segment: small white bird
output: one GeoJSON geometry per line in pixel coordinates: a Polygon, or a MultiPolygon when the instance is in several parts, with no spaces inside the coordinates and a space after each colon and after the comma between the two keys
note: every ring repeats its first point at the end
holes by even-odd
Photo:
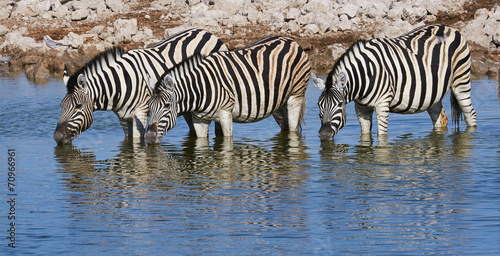
{"type": "Polygon", "coordinates": [[[53,40],[49,35],[45,35],[43,39],[46,45],[51,49],[57,48],[58,47],[64,45],[64,44],[59,41],[53,40]]]}

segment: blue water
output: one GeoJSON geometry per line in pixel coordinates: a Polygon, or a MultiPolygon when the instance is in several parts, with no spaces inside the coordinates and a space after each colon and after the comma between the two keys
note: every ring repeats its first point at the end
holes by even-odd
{"type": "MultiPolygon", "coordinates": [[[[253,255],[336,255],[341,254],[396,255],[444,254],[479,255],[500,255],[500,107],[496,81],[485,79],[473,80],[472,100],[478,116],[477,130],[467,130],[464,123],[457,129],[450,124],[445,132],[434,132],[428,114],[403,115],[391,114],[387,142],[377,140],[376,129],[371,140],[362,139],[352,103],[348,105],[347,124],[332,142],[320,142],[317,136],[319,125],[317,101],[320,92],[310,84],[307,92],[308,110],[302,136],[282,134],[272,118],[253,124],[235,124],[233,141],[213,138],[213,132],[208,140],[188,138],[183,120],[165,136],[160,146],[149,146],[143,142],[125,139],[116,116],[110,112],[97,112],[92,127],[77,138],[71,146],[57,147],[52,137],[60,112],[60,102],[66,92],[61,80],[50,80],[44,84],[34,84],[21,75],[12,77],[0,77],[0,178],[1,193],[0,212],[0,252],[11,254],[62,255],[253,255]],[[8,192],[8,149],[16,149],[15,208],[15,248],[9,248],[8,192]]],[[[442,102],[450,118],[448,97],[442,102]]]]}

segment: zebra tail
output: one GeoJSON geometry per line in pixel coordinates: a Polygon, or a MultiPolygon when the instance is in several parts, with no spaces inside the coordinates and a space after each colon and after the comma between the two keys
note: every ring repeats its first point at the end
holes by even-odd
{"type": "Polygon", "coordinates": [[[463,117],[463,114],[461,108],[460,108],[457,100],[453,92],[451,92],[450,94],[450,98],[452,117],[452,123],[454,123],[455,127],[458,128],[459,128],[459,124],[463,117]]]}

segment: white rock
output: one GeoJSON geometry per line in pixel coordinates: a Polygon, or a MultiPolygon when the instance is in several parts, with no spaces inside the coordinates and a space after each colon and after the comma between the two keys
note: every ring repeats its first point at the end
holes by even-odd
{"type": "Polygon", "coordinates": [[[383,17],[387,16],[387,11],[389,8],[382,2],[376,2],[370,3],[372,2],[368,3],[366,4],[368,5],[363,6],[363,11],[366,15],[367,17],[372,18],[383,17]]]}
{"type": "Polygon", "coordinates": [[[89,31],[89,33],[94,34],[100,35],[101,34],[104,32],[106,27],[102,25],[98,25],[96,26],[89,31]]]}
{"type": "Polygon", "coordinates": [[[71,47],[76,49],[83,45],[84,41],[84,38],[72,32],[70,32],[64,39],[63,37],[63,42],[65,42],[65,44],[70,46],[71,47]]]}
{"type": "Polygon", "coordinates": [[[327,48],[331,51],[331,55],[334,60],[338,60],[346,51],[349,48],[343,45],[344,44],[336,43],[338,44],[328,45],[327,48]]]}
{"type": "Polygon", "coordinates": [[[206,30],[216,34],[220,34],[224,32],[223,31],[216,20],[212,18],[208,17],[203,17],[199,18],[194,18],[189,21],[190,26],[197,28],[205,29],[206,30]]]}
{"type": "Polygon", "coordinates": [[[2,36],[6,35],[9,31],[10,30],[6,27],[2,25],[0,25],[0,36],[2,36]]]}
{"type": "Polygon", "coordinates": [[[315,24],[309,24],[304,27],[304,33],[309,34],[318,34],[320,30],[319,31],[319,27],[315,24]]]}
{"type": "Polygon", "coordinates": [[[235,15],[229,18],[230,24],[236,27],[243,27],[247,26],[248,22],[248,21],[247,17],[240,15],[235,15]]]}
{"type": "Polygon", "coordinates": [[[343,31],[347,31],[352,30],[353,24],[353,23],[348,17],[346,14],[344,14],[340,16],[339,21],[336,25],[337,25],[338,30],[343,31]]]}
{"type": "Polygon", "coordinates": [[[359,7],[353,4],[348,4],[344,6],[338,11],[339,16],[343,15],[343,14],[347,15],[350,19],[354,18],[358,14],[359,8],[359,7]]]}
{"type": "Polygon", "coordinates": [[[288,12],[286,13],[285,20],[286,21],[294,20],[298,19],[301,15],[301,11],[299,9],[295,8],[290,8],[288,12]]]}
{"type": "Polygon", "coordinates": [[[15,49],[18,49],[22,51],[27,51],[34,48],[41,47],[42,47],[42,43],[36,43],[35,39],[28,37],[26,37],[22,36],[21,32],[17,31],[13,31],[5,35],[5,39],[4,44],[0,45],[0,49],[4,49],[6,47],[11,47],[15,49]]]}
{"type": "Polygon", "coordinates": [[[308,3],[303,6],[302,11],[306,13],[321,13],[326,14],[324,13],[332,12],[331,11],[333,7],[332,1],[326,0],[309,0],[308,3]]]}
{"type": "Polygon", "coordinates": [[[114,12],[116,13],[120,13],[128,10],[128,8],[124,4],[122,0],[106,0],[106,6],[114,12]]]}
{"type": "Polygon", "coordinates": [[[425,19],[427,15],[427,10],[423,7],[407,7],[403,9],[402,18],[404,20],[406,20],[410,22],[410,23],[414,23],[419,22],[425,20],[425,19]]]}
{"type": "Polygon", "coordinates": [[[88,17],[89,13],[89,11],[85,9],[79,9],[81,10],[77,10],[71,13],[71,20],[73,21],[77,21],[84,20],[88,17]]]}
{"type": "Polygon", "coordinates": [[[67,16],[69,11],[67,6],[65,5],[61,5],[52,9],[52,16],[55,18],[62,18],[67,16]]]}
{"type": "Polygon", "coordinates": [[[487,47],[488,47],[492,39],[493,38],[489,37],[483,32],[484,28],[484,23],[478,20],[474,20],[470,22],[461,30],[461,34],[468,40],[476,43],[482,46],[487,47]]]}
{"type": "Polygon", "coordinates": [[[129,43],[132,39],[133,35],[137,34],[138,30],[137,24],[137,20],[134,18],[129,20],[119,19],[114,22],[115,35],[115,39],[114,40],[115,44],[125,43],[129,43]]]}
{"type": "Polygon", "coordinates": [[[301,25],[300,24],[299,25],[297,21],[293,20],[289,22],[288,23],[288,29],[293,35],[294,33],[294,35],[299,33],[301,29],[301,25]]]}

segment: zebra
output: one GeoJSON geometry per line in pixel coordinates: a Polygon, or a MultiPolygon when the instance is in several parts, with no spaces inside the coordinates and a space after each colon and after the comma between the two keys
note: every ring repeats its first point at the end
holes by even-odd
{"type": "Polygon", "coordinates": [[[158,82],[150,81],[154,93],[149,102],[150,119],[145,138],[148,143],[159,143],[168,130],[174,127],[178,115],[188,112],[192,114],[194,127],[197,137],[208,138],[208,125],[212,119],[221,124],[216,129],[216,136],[232,137],[232,122],[247,123],[256,122],[268,117],[272,114],[281,129],[293,132],[300,132],[306,110],[305,93],[310,75],[310,64],[307,54],[296,41],[286,37],[276,36],[261,39],[243,48],[225,52],[216,52],[204,57],[196,55],[167,72],[163,76],[158,82]]]}
{"type": "MultiPolygon", "coordinates": [[[[117,115],[124,132],[126,136],[137,137],[143,137],[145,132],[148,110],[147,102],[152,93],[148,87],[145,74],[151,75],[158,78],[167,70],[186,59],[195,54],[207,55],[212,52],[228,50],[223,42],[211,33],[200,29],[193,29],[186,30],[161,41],[146,49],[137,49],[126,52],[121,48],[115,47],[103,52],[87,63],[70,77],[65,76],[63,80],[67,88],[67,93],[61,103],[62,111],[53,137],[58,144],[69,144],[81,133],[91,126],[93,119],[93,111],[99,110],[112,111],[117,115]]],[[[186,120],[189,124],[189,116],[186,116],[186,120]]]]}
{"type": "Polygon", "coordinates": [[[470,93],[471,89],[470,71],[471,61],[470,52],[465,39],[456,29],[443,25],[426,25],[418,28],[398,37],[390,39],[383,39],[361,40],[355,43],[341,56],[327,76],[326,83],[312,74],[311,77],[316,87],[322,90],[318,102],[321,125],[318,136],[322,139],[331,139],[345,125],[346,119],[345,104],[355,100],[355,109],[361,128],[362,134],[371,134],[373,112],[375,109],[378,128],[378,135],[387,135],[389,112],[408,114],[418,113],[427,110],[436,129],[445,128],[447,124],[447,118],[442,107],[442,100],[451,87],[450,97],[452,109],[452,119],[457,127],[463,112],[467,126],[476,127],[476,113],[472,105],[470,93]]]}

